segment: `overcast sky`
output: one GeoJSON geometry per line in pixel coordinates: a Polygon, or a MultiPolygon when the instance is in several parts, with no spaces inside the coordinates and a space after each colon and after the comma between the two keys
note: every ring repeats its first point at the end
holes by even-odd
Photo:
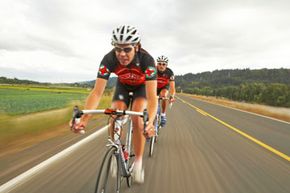
{"type": "Polygon", "coordinates": [[[169,67],[178,75],[190,72],[194,73],[224,69],[249,68],[253,69],[268,68],[290,68],[290,1],[286,0],[165,0],[161,1],[153,0],[140,1],[134,0],[109,0],[103,1],[99,0],[0,0],[0,76],[14,77],[45,82],[72,82],[95,79],[99,64],[104,55],[112,49],[111,42],[111,33],[114,28],[120,25],[125,24],[136,26],[140,30],[142,46],[155,58],[162,54],[169,57],[169,67]]]}

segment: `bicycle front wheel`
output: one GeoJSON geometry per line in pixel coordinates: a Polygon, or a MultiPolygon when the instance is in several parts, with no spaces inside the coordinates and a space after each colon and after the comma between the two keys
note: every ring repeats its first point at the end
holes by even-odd
{"type": "Polygon", "coordinates": [[[154,146],[155,142],[156,144],[158,133],[158,129],[159,131],[158,126],[158,117],[157,115],[154,121],[154,123],[155,135],[150,138],[149,151],[149,157],[152,157],[153,156],[154,146]]]}
{"type": "Polygon", "coordinates": [[[155,140],[156,136],[154,136],[150,138],[149,154],[150,157],[154,156],[153,155],[155,140]]]}
{"type": "Polygon", "coordinates": [[[120,172],[120,168],[118,162],[116,154],[115,156],[116,148],[117,147],[111,147],[106,153],[103,160],[98,176],[95,191],[95,193],[104,193],[119,192],[121,180],[120,172]]]}

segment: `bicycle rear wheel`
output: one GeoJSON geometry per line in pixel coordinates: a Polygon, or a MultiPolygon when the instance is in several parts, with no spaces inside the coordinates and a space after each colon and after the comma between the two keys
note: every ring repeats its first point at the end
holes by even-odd
{"type": "Polygon", "coordinates": [[[111,147],[106,153],[103,160],[98,176],[95,191],[95,193],[104,193],[119,192],[121,182],[120,169],[115,153],[116,151],[116,147],[111,147]]]}

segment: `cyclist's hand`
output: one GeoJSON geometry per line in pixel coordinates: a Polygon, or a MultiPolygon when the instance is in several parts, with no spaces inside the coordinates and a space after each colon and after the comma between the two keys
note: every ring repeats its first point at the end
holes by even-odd
{"type": "Polygon", "coordinates": [[[77,133],[84,134],[85,132],[85,130],[84,130],[87,124],[87,123],[86,121],[78,120],[76,120],[73,124],[73,120],[71,120],[69,124],[71,129],[71,131],[75,132],[73,133],[77,133]]]}
{"type": "Polygon", "coordinates": [[[144,134],[146,138],[149,138],[154,136],[155,135],[155,131],[153,123],[149,122],[148,122],[145,129],[144,134]]]}
{"type": "Polygon", "coordinates": [[[169,103],[171,103],[175,102],[175,100],[174,96],[170,96],[169,101],[169,103]]]}

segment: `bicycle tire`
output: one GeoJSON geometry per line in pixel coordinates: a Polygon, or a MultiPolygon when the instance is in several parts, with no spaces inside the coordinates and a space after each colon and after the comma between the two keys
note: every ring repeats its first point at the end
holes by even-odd
{"type": "Polygon", "coordinates": [[[132,185],[132,176],[128,176],[130,177],[126,177],[127,186],[130,188],[132,185]]]}
{"type": "Polygon", "coordinates": [[[133,170],[134,162],[135,159],[132,157],[135,157],[135,155],[130,155],[129,160],[127,162],[128,165],[126,166],[128,166],[129,176],[126,176],[127,187],[128,185],[129,189],[132,185],[132,175],[131,175],[133,170]]]}
{"type": "Polygon", "coordinates": [[[129,149],[130,154],[127,161],[127,164],[130,175],[126,177],[127,186],[130,187],[131,187],[132,183],[132,178],[131,173],[133,168],[132,167],[134,162],[134,158],[132,158],[136,156],[133,153],[133,148],[132,144],[129,145],[129,143],[133,143],[132,142],[132,132],[133,134],[132,122],[131,117],[128,121],[128,128],[127,132],[131,132],[131,136],[130,136],[131,138],[129,142],[128,140],[130,139],[126,138],[126,144],[128,145],[130,146],[130,151],[129,149]]]}
{"type": "Polygon", "coordinates": [[[150,139],[149,152],[149,157],[152,157],[153,156],[154,148],[155,140],[155,136],[152,136],[150,139]]]}
{"type": "Polygon", "coordinates": [[[156,126],[155,124],[156,131],[154,132],[156,132],[155,139],[155,144],[157,141],[158,136],[159,138],[161,126],[160,125],[160,115],[158,114],[156,118],[156,124],[155,122],[156,126]]]}
{"type": "Polygon", "coordinates": [[[120,172],[120,168],[118,162],[118,161],[115,155],[116,149],[116,147],[111,147],[106,153],[103,159],[99,172],[95,188],[95,193],[104,193],[115,192],[119,192],[120,188],[121,180],[120,172]],[[110,171],[112,162],[112,159],[116,159],[117,167],[116,165],[117,169],[116,176],[111,176],[108,174],[112,171],[110,171]],[[110,185],[109,183],[109,177],[112,177],[112,181],[110,185]],[[112,184],[113,181],[113,186],[112,184]],[[115,187],[114,185],[115,183],[115,187]]]}

